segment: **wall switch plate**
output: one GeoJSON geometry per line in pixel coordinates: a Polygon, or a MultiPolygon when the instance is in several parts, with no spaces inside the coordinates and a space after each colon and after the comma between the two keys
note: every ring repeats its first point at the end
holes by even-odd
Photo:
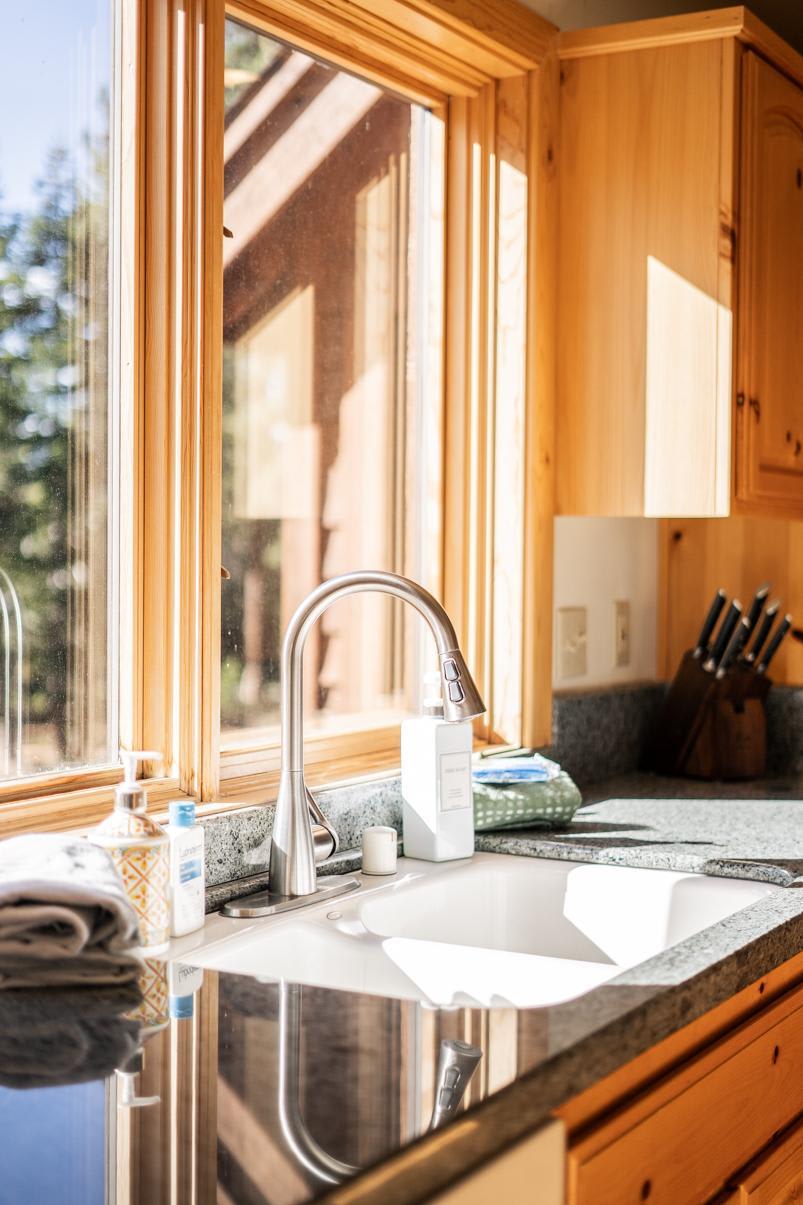
{"type": "Polygon", "coordinates": [[[628,600],[614,600],[614,666],[618,668],[626,666],[630,663],[631,650],[630,645],[630,604],[628,600]]]}
{"type": "Polygon", "coordinates": [[[558,672],[561,679],[584,676],[587,672],[587,609],[583,607],[558,608],[557,619],[558,651],[558,672]]]}

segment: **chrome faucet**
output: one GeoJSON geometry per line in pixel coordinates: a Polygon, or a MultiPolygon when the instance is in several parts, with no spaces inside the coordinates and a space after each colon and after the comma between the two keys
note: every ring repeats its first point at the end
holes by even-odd
{"type": "Polygon", "coordinates": [[[442,606],[424,587],[399,575],[383,571],[360,571],[332,578],[311,592],[291,617],[284,637],[281,660],[281,774],[272,835],[269,868],[269,890],[226,905],[222,911],[229,916],[257,916],[294,906],[292,902],[326,889],[327,894],[338,894],[359,885],[359,880],[349,879],[346,884],[336,884],[330,875],[319,887],[315,864],[337,851],[336,832],[326,820],[305,783],[303,768],[303,654],[306,638],[319,617],[334,601],[355,593],[370,591],[385,593],[412,605],[425,619],[435,639],[442,677],[444,717],[449,722],[481,716],[486,708],[459,649],[454,627],[442,606]]]}

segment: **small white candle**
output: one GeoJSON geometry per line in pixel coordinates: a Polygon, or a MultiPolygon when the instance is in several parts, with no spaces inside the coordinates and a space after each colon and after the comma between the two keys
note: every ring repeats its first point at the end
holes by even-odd
{"type": "Polygon", "coordinates": [[[362,838],[362,873],[373,875],[391,875],[396,873],[397,867],[397,834],[394,828],[386,826],[372,826],[363,831],[362,838]]]}

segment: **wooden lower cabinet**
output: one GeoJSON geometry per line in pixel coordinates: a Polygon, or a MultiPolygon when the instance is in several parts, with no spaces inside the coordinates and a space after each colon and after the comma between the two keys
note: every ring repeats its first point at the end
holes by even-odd
{"type": "Polygon", "coordinates": [[[687,1205],[702,1205],[705,1201],[775,1204],[803,1201],[803,1125],[795,1125],[803,1115],[803,989],[798,988],[730,1031],[648,1087],[604,1112],[598,1122],[587,1125],[569,1140],[566,1205],[687,1205]]]}
{"type": "Polygon", "coordinates": [[[733,1177],[733,1186],[722,1199],[722,1205],[799,1205],[803,1200],[803,1120],[791,1127],[764,1151],[743,1171],[733,1177]]]}

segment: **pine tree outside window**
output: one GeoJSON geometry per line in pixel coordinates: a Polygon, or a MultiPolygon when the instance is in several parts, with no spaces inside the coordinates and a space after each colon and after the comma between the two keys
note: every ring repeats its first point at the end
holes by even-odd
{"type": "Polygon", "coordinates": [[[109,619],[115,588],[109,570],[115,508],[111,481],[110,422],[110,140],[113,16],[110,0],[79,0],[64,6],[35,0],[5,15],[0,56],[0,222],[0,780],[115,760],[114,622],[109,619]]]}

